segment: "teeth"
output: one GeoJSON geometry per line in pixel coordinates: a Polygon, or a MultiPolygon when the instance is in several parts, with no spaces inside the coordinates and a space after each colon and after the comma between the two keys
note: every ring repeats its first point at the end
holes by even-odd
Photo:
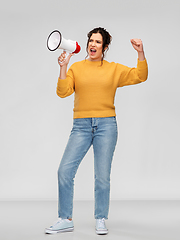
{"type": "Polygon", "coordinates": [[[96,50],[95,49],[91,49],[91,52],[96,52],[96,50]]]}

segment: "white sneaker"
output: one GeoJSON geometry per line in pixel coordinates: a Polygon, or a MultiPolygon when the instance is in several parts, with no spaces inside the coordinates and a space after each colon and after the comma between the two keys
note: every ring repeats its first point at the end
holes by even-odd
{"type": "Polygon", "coordinates": [[[106,227],[105,223],[105,219],[103,218],[101,219],[96,219],[96,232],[99,236],[100,235],[108,234],[108,229],[106,227]]]}
{"type": "Polygon", "coordinates": [[[49,234],[53,234],[61,232],[70,232],[74,230],[74,225],[72,219],[71,221],[68,219],[66,219],[58,218],[57,222],[56,222],[50,227],[45,229],[45,233],[49,234]]]}

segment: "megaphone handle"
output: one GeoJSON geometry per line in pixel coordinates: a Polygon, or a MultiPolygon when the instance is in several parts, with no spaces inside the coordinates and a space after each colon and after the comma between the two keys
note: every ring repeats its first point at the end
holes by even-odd
{"type": "MultiPolygon", "coordinates": [[[[68,51],[63,49],[63,52],[66,52],[66,56],[64,60],[65,61],[69,55],[71,53],[68,51]]],[[[62,62],[61,61],[61,63],[62,63],[62,62]]]]}

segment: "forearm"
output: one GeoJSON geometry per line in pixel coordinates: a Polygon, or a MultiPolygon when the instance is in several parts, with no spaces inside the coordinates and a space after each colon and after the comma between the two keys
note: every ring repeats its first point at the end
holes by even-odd
{"type": "Polygon", "coordinates": [[[138,76],[140,81],[144,81],[147,80],[148,74],[148,67],[146,59],[145,58],[143,62],[143,60],[138,60],[137,67],[136,69],[137,73],[138,76]]]}
{"type": "Polygon", "coordinates": [[[60,71],[59,78],[62,79],[66,79],[67,73],[67,65],[63,65],[65,66],[60,67],[60,71]]]}
{"type": "Polygon", "coordinates": [[[57,94],[58,96],[63,98],[68,96],[72,94],[74,91],[74,84],[73,73],[71,68],[70,68],[67,73],[67,65],[65,66],[61,66],[60,69],[60,74],[58,79],[57,88],[57,94]]]}
{"type": "Polygon", "coordinates": [[[139,51],[138,53],[138,57],[139,61],[144,61],[145,60],[145,56],[144,51],[139,51]]]}

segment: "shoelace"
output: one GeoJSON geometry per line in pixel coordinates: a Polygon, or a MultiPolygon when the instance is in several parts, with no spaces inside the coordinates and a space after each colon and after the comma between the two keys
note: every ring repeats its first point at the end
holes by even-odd
{"type": "Polygon", "coordinates": [[[63,220],[62,218],[58,218],[58,220],[54,222],[52,226],[50,227],[52,227],[59,223],[63,220]]]}
{"type": "Polygon", "coordinates": [[[98,228],[103,228],[104,230],[105,226],[105,219],[103,217],[102,219],[98,219],[98,228]]]}

